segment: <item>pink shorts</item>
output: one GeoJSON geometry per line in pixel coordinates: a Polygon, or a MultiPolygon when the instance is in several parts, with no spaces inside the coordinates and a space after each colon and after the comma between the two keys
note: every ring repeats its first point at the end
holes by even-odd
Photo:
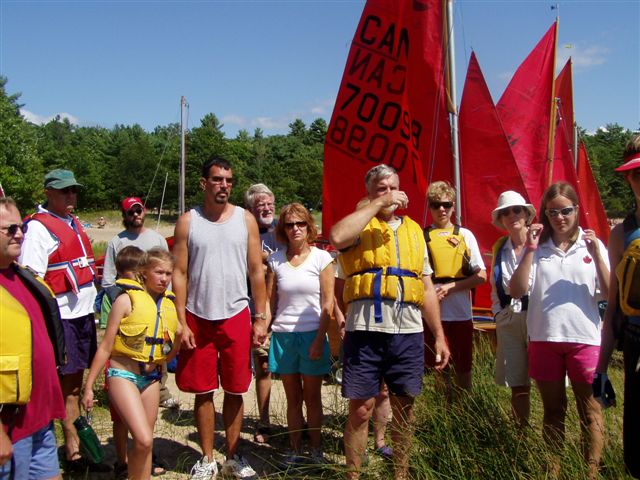
{"type": "Polygon", "coordinates": [[[186,323],[193,333],[195,338],[196,348],[192,349],[181,348],[178,358],[178,364],[176,372],[176,383],[181,391],[199,394],[211,392],[217,389],[221,385],[224,391],[233,394],[245,394],[248,390],[252,379],[250,358],[251,346],[251,324],[249,308],[245,308],[233,317],[224,320],[212,321],[201,318],[186,310],[186,323]]]}
{"type": "Polygon", "coordinates": [[[529,376],[536,381],[562,381],[567,374],[571,382],[586,383],[592,383],[599,355],[600,346],[576,343],[560,342],[544,342],[538,341],[529,343],[528,349],[529,365],[529,376]]]}

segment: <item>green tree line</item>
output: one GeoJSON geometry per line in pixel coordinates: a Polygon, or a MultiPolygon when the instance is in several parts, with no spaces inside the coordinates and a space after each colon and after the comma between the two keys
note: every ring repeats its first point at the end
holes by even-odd
{"type": "MultiPolygon", "coordinates": [[[[71,169],[84,187],[80,193],[79,202],[83,209],[116,209],[124,196],[140,196],[150,208],[160,206],[166,177],[163,209],[177,209],[180,153],[180,125],[173,123],[148,132],[138,125],[117,125],[110,129],[95,126],[83,127],[72,124],[66,119],[56,118],[43,125],[30,124],[20,114],[19,94],[8,94],[6,90],[7,78],[0,76],[0,180],[7,195],[14,196],[22,212],[29,212],[44,198],[42,186],[44,174],[55,168],[71,169]]],[[[187,207],[199,203],[201,192],[197,186],[202,163],[214,153],[232,161],[236,182],[231,201],[241,205],[243,193],[250,184],[260,182],[267,184],[275,192],[279,205],[297,200],[316,211],[322,207],[323,144],[327,129],[325,120],[318,118],[307,127],[300,118],[291,123],[288,134],[265,136],[259,128],[252,133],[241,129],[235,138],[226,138],[221,123],[214,113],[204,116],[197,127],[187,133],[186,200],[187,207]]],[[[620,217],[629,209],[633,197],[619,174],[612,170],[620,163],[622,150],[632,133],[617,124],[611,124],[591,135],[583,131],[583,137],[606,210],[610,217],[620,217]]]]}

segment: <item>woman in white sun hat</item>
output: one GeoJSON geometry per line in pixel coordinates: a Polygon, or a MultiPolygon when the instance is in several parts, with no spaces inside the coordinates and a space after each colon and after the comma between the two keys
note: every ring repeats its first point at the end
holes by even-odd
{"type": "Polygon", "coordinates": [[[510,387],[512,392],[511,399],[512,413],[518,425],[522,427],[527,426],[530,410],[530,382],[528,374],[527,339],[526,319],[528,304],[528,294],[516,299],[510,296],[509,283],[513,274],[524,254],[528,228],[536,214],[536,209],[515,191],[504,191],[498,198],[497,206],[492,213],[492,224],[501,230],[507,230],[507,235],[499,238],[493,247],[492,275],[490,279],[491,287],[492,309],[496,322],[497,345],[495,381],[498,385],[510,387]]]}

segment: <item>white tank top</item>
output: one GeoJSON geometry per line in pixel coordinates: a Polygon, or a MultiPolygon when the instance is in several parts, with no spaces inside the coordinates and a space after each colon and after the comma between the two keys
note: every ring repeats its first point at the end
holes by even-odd
{"type": "Polygon", "coordinates": [[[247,266],[248,232],[245,220],[245,213],[243,208],[234,205],[234,211],[229,219],[221,223],[211,222],[203,215],[201,206],[190,211],[191,217],[188,242],[188,280],[186,309],[197,316],[209,320],[222,320],[232,317],[248,306],[249,298],[247,288],[247,266]]]}

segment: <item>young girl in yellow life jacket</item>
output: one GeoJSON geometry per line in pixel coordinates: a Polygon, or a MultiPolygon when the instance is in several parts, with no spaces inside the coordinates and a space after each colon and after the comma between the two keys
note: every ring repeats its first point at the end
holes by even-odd
{"type": "Polygon", "coordinates": [[[172,293],[167,291],[175,260],[170,253],[155,247],[144,254],[138,269],[140,283],[132,280],[122,281],[125,293],[117,297],[112,306],[104,336],[91,365],[86,384],[82,404],[87,411],[92,409],[94,401],[93,387],[108,358],[110,363],[107,374],[110,401],[115,407],[133,437],[133,445],[128,455],[128,474],[130,479],[149,479],[151,474],[153,432],[158,410],[161,373],[161,364],[173,358],[179,349],[180,330],[172,293]]]}

